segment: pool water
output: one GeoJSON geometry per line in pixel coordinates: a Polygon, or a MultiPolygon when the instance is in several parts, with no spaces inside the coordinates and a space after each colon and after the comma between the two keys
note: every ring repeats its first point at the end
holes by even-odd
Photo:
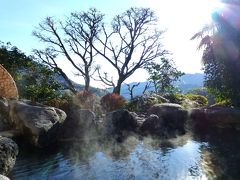
{"type": "Polygon", "coordinates": [[[143,138],[136,136],[129,136],[124,142],[120,143],[113,141],[100,142],[95,140],[81,141],[66,146],[60,150],[55,150],[49,153],[33,150],[20,151],[16,164],[10,176],[11,179],[22,180],[26,180],[31,179],[35,180],[40,179],[69,179],[74,180],[82,179],[111,180],[132,179],[136,180],[155,179],[171,180],[206,179],[240,179],[240,161],[239,141],[231,141],[232,137],[223,138],[215,137],[212,139],[208,137],[200,138],[193,137],[193,135],[188,134],[167,140],[155,139],[149,137],[143,138]]]}

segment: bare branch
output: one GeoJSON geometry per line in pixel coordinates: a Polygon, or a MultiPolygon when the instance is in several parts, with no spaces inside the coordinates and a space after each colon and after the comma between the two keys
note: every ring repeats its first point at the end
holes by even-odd
{"type": "Polygon", "coordinates": [[[73,13],[68,17],[66,21],[62,22],[58,22],[53,20],[53,18],[49,17],[46,18],[33,33],[33,35],[43,42],[50,46],[47,47],[52,46],[55,52],[60,54],[64,56],[69,63],[74,67],[77,72],[76,74],[82,76],[85,81],[85,90],[88,90],[91,76],[91,67],[98,52],[94,50],[93,45],[102,29],[102,21],[104,15],[99,12],[95,9],[90,9],[87,12],[73,13]]]}
{"type": "Polygon", "coordinates": [[[165,54],[167,51],[162,50],[162,46],[160,42],[160,38],[164,32],[160,31],[154,31],[157,19],[154,14],[150,9],[146,8],[131,8],[124,13],[116,16],[113,20],[112,25],[112,29],[111,33],[107,33],[106,29],[107,28],[103,27],[104,39],[98,38],[99,43],[102,47],[102,50],[98,49],[94,46],[92,47],[102,56],[114,67],[118,74],[118,78],[114,92],[119,93],[121,88],[121,84],[138,69],[143,67],[147,63],[165,54]]]}

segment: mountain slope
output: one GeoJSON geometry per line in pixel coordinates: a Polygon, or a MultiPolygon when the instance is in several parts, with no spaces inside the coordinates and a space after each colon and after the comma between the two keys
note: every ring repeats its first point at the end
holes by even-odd
{"type": "MultiPolygon", "coordinates": [[[[179,81],[175,83],[175,87],[176,86],[183,92],[181,93],[186,93],[190,90],[196,88],[204,87],[203,86],[204,76],[205,75],[200,73],[196,73],[194,74],[186,74],[181,77],[179,81]]],[[[141,82],[138,87],[135,88],[133,92],[134,96],[136,96],[141,95],[147,82],[141,82]]],[[[126,98],[129,99],[130,97],[127,85],[125,84],[123,84],[121,90],[121,95],[126,98]]],[[[131,86],[135,84],[137,84],[137,82],[134,82],[130,83],[131,86]]],[[[150,87],[149,91],[153,91],[155,89],[151,88],[150,87]]]]}

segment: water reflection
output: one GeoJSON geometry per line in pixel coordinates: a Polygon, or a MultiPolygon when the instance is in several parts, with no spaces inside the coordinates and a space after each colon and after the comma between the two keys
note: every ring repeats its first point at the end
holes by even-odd
{"type": "Polygon", "coordinates": [[[199,131],[199,129],[194,129],[194,139],[201,143],[206,142],[208,143],[208,146],[204,146],[201,150],[202,162],[201,164],[205,174],[211,179],[240,179],[240,163],[239,165],[240,159],[240,131],[233,126],[231,127],[223,128],[215,127],[211,127],[211,129],[206,129],[199,131]]]}
{"type": "Polygon", "coordinates": [[[122,179],[161,179],[165,180],[182,179],[207,179],[207,176],[215,177],[215,173],[214,164],[212,164],[212,156],[207,143],[194,141],[189,134],[181,137],[165,141],[157,139],[148,138],[140,139],[136,136],[132,136],[126,139],[124,143],[118,143],[111,141],[104,143],[95,142],[85,144],[81,142],[66,148],[67,150],[59,152],[52,152],[50,155],[43,152],[21,152],[17,160],[17,162],[11,175],[11,179],[98,179],[110,180],[115,179],[117,180],[122,179]],[[210,173],[209,169],[213,169],[213,173],[210,173]]]}

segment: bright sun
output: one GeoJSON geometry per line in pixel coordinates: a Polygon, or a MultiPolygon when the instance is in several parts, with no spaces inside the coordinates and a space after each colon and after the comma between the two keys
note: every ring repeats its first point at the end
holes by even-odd
{"type": "Polygon", "coordinates": [[[203,6],[204,7],[205,7],[207,11],[211,13],[216,10],[220,9],[225,5],[219,0],[202,0],[201,2],[203,6]]]}
{"type": "Polygon", "coordinates": [[[180,6],[185,12],[189,18],[188,19],[192,21],[196,21],[201,24],[209,24],[207,23],[211,22],[211,15],[213,12],[222,8],[224,4],[219,0],[183,0],[184,3],[185,1],[185,5],[180,6]]]}

